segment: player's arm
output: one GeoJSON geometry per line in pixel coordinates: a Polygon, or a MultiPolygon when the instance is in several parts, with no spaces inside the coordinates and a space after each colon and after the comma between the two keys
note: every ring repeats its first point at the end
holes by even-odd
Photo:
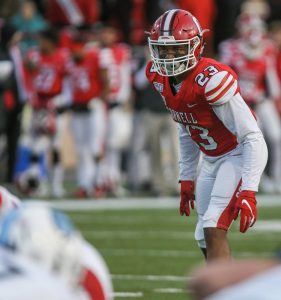
{"type": "Polygon", "coordinates": [[[189,133],[186,127],[182,124],[178,124],[179,140],[180,155],[179,156],[179,181],[181,185],[181,193],[180,210],[180,214],[183,215],[189,216],[190,212],[190,206],[193,210],[194,206],[195,194],[194,196],[195,184],[194,185],[200,153],[200,151],[198,147],[191,138],[189,133]]]}
{"type": "Polygon", "coordinates": [[[243,99],[239,92],[237,81],[234,76],[226,71],[218,73],[211,78],[206,86],[206,98],[212,107],[217,116],[228,129],[237,137],[238,141],[243,146],[243,156],[242,179],[241,191],[237,202],[236,211],[236,217],[241,210],[240,231],[245,232],[249,226],[253,225],[256,219],[256,203],[255,194],[258,190],[259,182],[267,160],[267,148],[262,134],[257,124],[255,117],[243,99]]]}
{"type": "Polygon", "coordinates": [[[65,76],[64,76],[62,85],[62,89],[61,93],[53,97],[51,102],[53,102],[51,104],[55,110],[59,111],[57,112],[63,111],[67,108],[68,108],[72,101],[72,86],[69,77],[65,76]]]}
{"type": "Polygon", "coordinates": [[[191,181],[195,181],[200,152],[199,148],[196,144],[191,138],[187,129],[184,125],[178,123],[179,145],[180,150],[179,148],[180,153],[179,158],[179,180],[181,181],[185,181],[189,180],[191,181]]]}
{"type": "Polygon", "coordinates": [[[117,102],[125,104],[129,102],[132,90],[131,87],[132,82],[131,81],[132,72],[131,57],[129,49],[125,49],[125,54],[123,58],[123,61],[120,68],[120,75],[121,81],[120,79],[121,84],[120,89],[117,95],[117,102]]]}
{"type": "Polygon", "coordinates": [[[277,110],[281,115],[281,94],[280,81],[277,73],[276,64],[277,66],[276,58],[272,55],[270,55],[266,57],[266,77],[265,75],[267,89],[269,94],[270,100],[273,100],[277,109],[277,110]]]}

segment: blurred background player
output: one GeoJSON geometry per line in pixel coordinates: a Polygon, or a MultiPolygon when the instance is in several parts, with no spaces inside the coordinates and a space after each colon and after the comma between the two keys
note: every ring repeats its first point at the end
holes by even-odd
{"type": "Polygon", "coordinates": [[[138,192],[142,191],[149,192],[157,196],[162,195],[172,195],[177,193],[177,182],[173,179],[178,176],[178,152],[176,140],[177,136],[176,126],[171,119],[168,111],[164,105],[161,97],[150,85],[145,75],[145,71],[146,65],[150,58],[149,49],[143,47],[135,48],[134,61],[136,65],[136,69],[133,74],[135,98],[134,101],[135,108],[133,122],[133,131],[131,140],[130,155],[130,164],[128,180],[130,185],[134,192],[138,192]]]}
{"type": "MultiPolygon", "coordinates": [[[[31,147],[30,166],[26,171],[32,173],[35,181],[39,181],[34,185],[38,186],[40,181],[44,182],[49,178],[51,182],[51,192],[54,197],[60,197],[64,194],[63,181],[63,169],[61,164],[60,153],[61,113],[70,100],[70,91],[66,79],[66,66],[68,59],[68,54],[65,50],[57,48],[57,37],[55,33],[50,30],[40,33],[39,42],[39,49],[32,50],[27,54],[26,63],[26,73],[29,83],[29,88],[30,104],[32,109],[31,120],[27,135],[24,139],[24,143],[31,147]],[[39,163],[42,154],[47,170],[44,175],[39,163]],[[51,155],[48,163],[47,155],[51,155]]],[[[48,195],[48,189],[45,185],[45,191],[41,190],[42,194],[48,195]]],[[[20,186],[21,184],[21,177],[18,180],[20,186]]]]}
{"type": "MultiPolygon", "coordinates": [[[[270,37],[276,47],[277,55],[277,71],[280,82],[281,80],[281,21],[273,21],[270,25],[269,39],[270,37]]],[[[280,115],[281,117],[281,105],[278,105],[277,108],[280,115]]],[[[280,102],[276,103],[279,104],[280,104],[280,102]]]]}
{"type": "Polygon", "coordinates": [[[14,173],[17,157],[17,150],[18,142],[21,130],[21,123],[22,109],[27,98],[26,90],[25,88],[22,55],[19,49],[19,43],[23,35],[7,22],[3,20],[0,20],[0,116],[0,130],[2,162],[7,162],[2,164],[2,168],[4,172],[2,180],[8,183],[12,183],[14,179],[14,173]]]}
{"type": "MultiPolygon", "coordinates": [[[[99,57],[101,67],[106,70],[107,74],[109,90],[108,94],[104,100],[107,104],[107,109],[108,117],[106,123],[107,131],[105,145],[105,157],[100,168],[104,168],[105,180],[105,187],[110,193],[115,194],[120,190],[121,184],[121,159],[122,151],[126,149],[128,146],[131,135],[132,125],[132,114],[129,101],[131,96],[131,53],[130,49],[126,44],[118,42],[118,31],[114,28],[108,25],[100,28],[99,39],[101,46],[99,57]]],[[[101,187],[99,183],[97,183],[97,192],[101,187]]]]}
{"type": "Polygon", "coordinates": [[[0,218],[0,238],[1,244],[0,251],[1,277],[0,284],[1,288],[0,297],[7,299],[33,299],[34,297],[42,299],[79,300],[108,300],[113,299],[113,291],[109,273],[106,264],[96,249],[86,242],[76,230],[66,215],[49,207],[42,203],[30,203],[11,210],[0,218]]]}
{"type": "Polygon", "coordinates": [[[276,108],[278,104],[274,104],[281,101],[281,95],[280,82],[276,70],[276,50],[267,35],[266,26],[262,19],[258,15],[248,14],[243,14],[238,17],[236,28],[238,32],[238,37],[223,42],[220,47],[220,60],[233,68],[238,75],[242,95],[247,103],[256,113],[260,127],[264,133],[269,146],[270,156],[268,176],[264,175],[261,185],[263,191],[272,193],[276,192],[281,193],[281,188],[280,184],[281,178],[281,132],[280,117],[276,108]]]}
{"type": "Polygon", "coordinates": [[[69,0],[65,1],[61,0],[48,0],[45,4],[46,16],[50,22],[54,25],[59,27],[67,25],[78,26],[85,25],[90,25],[98,21],[100,16],[99,5],[98,0],[90,0],[92,1],[84,0],[69,0]]]}
{"type": "Polygon", "coordinates": [[[99,66],[98,51],[96,47],[87,46],[86,43],[89,42],[86,30],[77,30],[73,32],[73,40],[71,44],[71,59],[68,66],[68,75],[71,87],[72,130],[74,139],[77,157],[77,172],[76,179],[78,187],[75,193],[75,197],[83,198],[88,196],[92,196],[93,188],[97,175],[98,177],[97,165],[104,155],[104,145],[106,130],[106,121],[107,117],[106,108],[106,104],[102,102],[102,98],[106,97],[107,73],[99,66]]]}

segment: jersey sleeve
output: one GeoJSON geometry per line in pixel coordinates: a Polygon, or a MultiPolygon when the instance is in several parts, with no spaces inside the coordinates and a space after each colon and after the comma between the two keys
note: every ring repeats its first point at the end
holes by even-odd
{"type": "Polygon", "coordinates": [[[206,85],[204,93],[205,93],[205,97],[207,101],[210,105],[221,105],[228,102],[239,90],[238,83],[235,74],[230,72],[226,70],[222,70],[213,75],[209,80],[206,85]]]}
{"type": "Polygon", "coordinates": [[[243,157],[242,176],[242,183],[241,190],[247,190],[258,191],[259,182],[267,160],[267,148],[263,136],[251,111],[239,93],[237,93],[232,100],[222,105],[212,107],[215,113],[229,131],[236,135],[238,141],[242,146],[243,157]]]}
{"type": "Polygon", "coordinates": [[[187,130],[185,126],[181,124],[178,124],[179,146],[180,153],[179,158],[179,180],[195,180],[197,171],[198,164],[199,160],[200,152],[199,148],[192,139],[187,130]]]}

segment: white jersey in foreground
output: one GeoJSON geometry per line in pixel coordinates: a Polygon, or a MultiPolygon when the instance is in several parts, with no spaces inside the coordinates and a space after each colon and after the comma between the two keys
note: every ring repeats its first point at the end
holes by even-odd
{"type": "Polygon", "coordinates": [[[258,300],[280,300],[281,290],[280,280],[281,278],[281,266],[278,266],[267,271],[259,275],[253,277],[243,282],[222,290],[216,293],[211,296],[206,298],[206,300],[247,300],[251,299],[258,300]]]}
{"type": "Polygon", "coordinates": [[[90,299],[87,295],[79,294],[66,285],[64,281],[53,273],[45,269],[40,265],[23,256],[4,249],[0,246],[0,300],[30,300],[34,299],[47,300],[86,300],[90,299]]]}

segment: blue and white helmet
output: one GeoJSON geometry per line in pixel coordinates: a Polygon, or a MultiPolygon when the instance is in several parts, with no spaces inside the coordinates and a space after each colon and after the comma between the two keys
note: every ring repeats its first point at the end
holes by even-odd
{"type": "Polygon", "coordinates": [[[53,272],[63,277],[66,281],[72,285],[79,281],[81,269],[81,264],[79,258],[79,253],[81,246],[82,237],[74,228],[69,218],[63,213],[51,208],[45,204],[24,204],[19,208],[11,211],[4,216],[0,221],[0,241],[1,245],[5,246],[37,262],[53,272]]]}

